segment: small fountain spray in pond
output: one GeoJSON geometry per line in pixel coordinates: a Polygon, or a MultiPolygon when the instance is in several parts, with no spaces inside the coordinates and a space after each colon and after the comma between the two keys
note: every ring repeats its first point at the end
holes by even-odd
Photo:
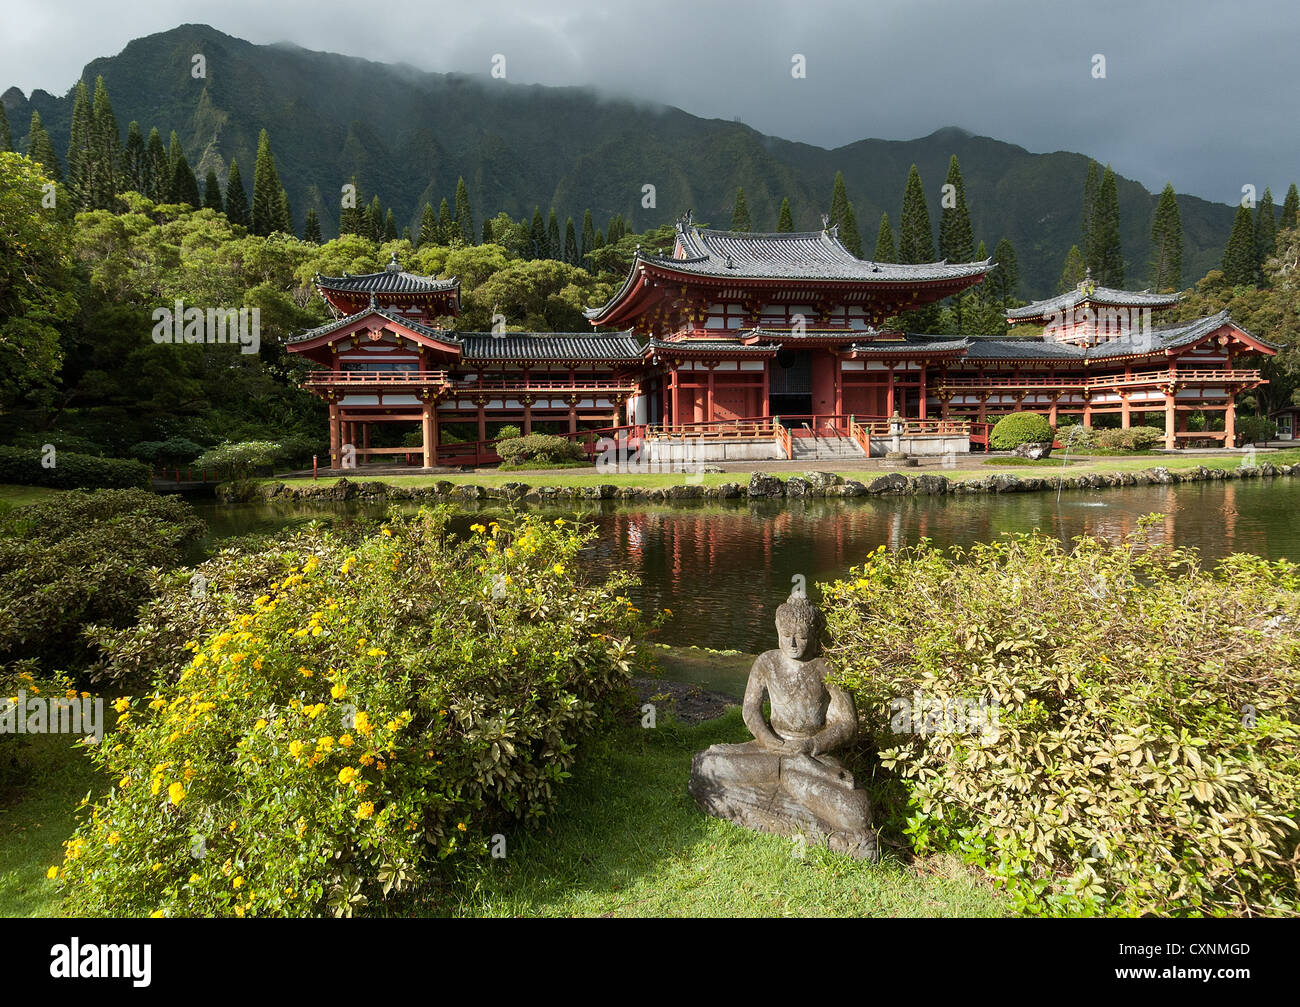
{"type": "Polygon", "coordinates": [[[1064,470],[1068,462],[1070,449],[1075,438],[1079,433],[1085,429],[1080,423],[1071,427],[1065,443],[1065,452],[1063,456],[1061,472],[1058,476],[1058,489],[1057,502],[1059,505],[1063,484],[1063,478],[1064,470]]]}

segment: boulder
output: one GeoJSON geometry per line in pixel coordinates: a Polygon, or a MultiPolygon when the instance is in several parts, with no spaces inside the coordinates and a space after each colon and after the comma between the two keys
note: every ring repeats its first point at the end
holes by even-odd
{"type": "Polygon", "coordinates": [[[785,491],[784,485],[779,478],[766,473],[756,472],[751,475],[747,492],[748,498],[762,498],[766,499],[783,497],[785,491]]]}
{"type": "Polygon", "coordinates": [[[915,478],[915,489],[918,494],[931,495],[943,495],[949,492],[949,480],[945,477],[940,475],[924,474],[915,478]]]}
{"type": "Polygon", "coordinates": [[[1037,460],[1049,457],[1052,450],[1052,441],[1028,442],[1019,445],[1013,452],[1015,456],[1032,460],[1037,460]]]}
{"type": "Polygon", "coordinates": [[[867,485],[867,492],[873,494],[896,493],[903,493],[908,487],[908,478],[900,473],[892,473],[880,476],[867,485]]]}
{"type": "Polygon", "coordinates": [[[791,476],[785,482],[785,493],[788,498],[801,498],[808,495],[810,486],[806,480],[797,476],[791,476]]]}
{"type": "Polygon", "coordinates": [[[823,494],[831,487],[843,484],[843,479],[835,473],[819,471],[804,472],[802,478],[814,492],[823,494]]]}

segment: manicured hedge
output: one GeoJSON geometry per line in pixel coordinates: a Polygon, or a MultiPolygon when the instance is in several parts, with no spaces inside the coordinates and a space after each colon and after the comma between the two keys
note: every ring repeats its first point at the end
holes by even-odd
{"type": "Polygon", "coordinates": [[[495,447],[504,464],[515,465],[531,461],[547,463],[582,460],[585,456],[582,445],[575,440],[552,435],[540,434],[531,434],[526,436],[500,441],[495,447]]]}
{"type": "Polygon", "coordinates": [[[1013,450],[1025,443],[1052,442],[1054,435],[1053,428],[1046,418],[1037,413],[1021,412],[1005,416],[996,423],[990,434],[990,445],[993,450],[1013,450]]]}
{"type": "Polygon", "coordinates": [[[150,487],[150,474],[147,466],[133,459],[106,458],[64,451],[56,451],[49,455],[37,448],[0,447],[0,483],[40,486],[63,489],[86,488],[109,488],[118,489],[150,487]],[[43,463],[47,458],[53,462],[50,468],[43,463]]]}

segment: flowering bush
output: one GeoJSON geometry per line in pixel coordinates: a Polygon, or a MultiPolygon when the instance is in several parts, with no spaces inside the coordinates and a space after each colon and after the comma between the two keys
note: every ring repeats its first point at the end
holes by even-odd
{"type": "Polygon", "coordinates": [[[1297,807],[1300,801],[1300,579],[1293,563],[1237,554],[1206,571],[1193,552],[1150,546],[1139,537],[1120,546],[1079,538],[1070,551],[1050,537],[1022,536],[947,554],[923,543],[915,549],[874,555],[848,579],[827,587],[830,657],[841,682],[855,692],[864,727],[906,793],[905,832],[918,850],[952,849],[999,877],[1025,912],[1058,915],[1294,915],[1297,903],[1297,807]],[[949,715],[981,702],[992,705],[996,720],[963,725],[949,715]]]}
{"type": "Polygon", "coordinates": [[[283,543],[280,558],[297,551],[292,568],[217,629],[189,643],[190,658],[173,685],[162,676],[147,695],[118,699],[119,724],[95,755],[116,782],[108,796],[90,808],[55,869],[74,913],[128,915],[347,915],[429,876],[440,858],[482,852],[493,829],[513,820],[528,823],[547,813],[574,757],[575,745],[621,698],[638,659],[643,622],[624,594],[625,576],[590,585],[581,577],[579,552],[594,533],[534,517],[476,526],[468,540],[449,535],[445,511],[424,511],[412,518],[393,516],[380,531],[353,542],[314,532],[283,543]]]}

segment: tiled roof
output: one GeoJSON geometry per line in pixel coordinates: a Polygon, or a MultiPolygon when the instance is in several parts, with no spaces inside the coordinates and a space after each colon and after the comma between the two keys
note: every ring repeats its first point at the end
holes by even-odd
{"type": "Polygon", "coordinates": [[[940,353],[966,350],[970,344],[970,340],[964,337],[947,337],[908,333],[902,339],[894,338],[853,344],[845,349],[855,353],[871,355],[883,355],[918,352],[940,353]]]}
{"type": "Polygon", "coordinates": [[[1177,303],[1180,294],[1158,294],[1147,291],[1128,291],[1098,286],[1085,279],[1074,289],[1055,297],[1033,302],[1022,307],[1006,310],[1007,319],[1024,320],[1048,316],[1058,312],[1064,312],[1085,303],[1117,307],[1167,307],[1177,303]]]}
{"type": "Polygon", "coordinates": [[[457,334],[449,330],[435,329],[387,309],[369,306],[356,313],[329,322],[310,330],[288,337],[286,343],[293,344],[308,341],[343,328],[370,315],[377,315],[427,337],[445,343],[454,344],[458,343],[457,334]]]}
{"type": "Polygon", "coordinates": [[[341,277],[315,275],[314,281],[318,287],[340,292],[370,294],[395,294],[453,292],[458,291],[460,283],[458,278],[439,279],[435,277],[412,274],[401,270],[395,254],[384,270],[374,273],[352,275],[346,274],[341,277]]]}
{"type": "MultiPolygon", "coordinates": [[[[1153,354],[1192,344],[1226,324],[1233,324],[1225,309],[1215,315],[1195,320],[1153,327],[1089,347],[1037,339],[1005,340],[970,337],[971,347],[967,354],[967,359],[1075,359],[1081,362],[1095,361],[1153,354]]],[[[1276,348],[1245,330],[1241,329],[1250,338],[1269,348],[1276,348]]]]}
{"type": "Polygon", "coordinates": [[[524,333],[456,332],[456,336],[463,344],[462,359],[477,361],[522,360],[555,361],[586,360],[633,360],[641,358],[641,346],[629,331],[616,333],[524,333]]]}
{"type": "Polygon", "coordinates": [[[665,340],[651,338],[646,345],[646,350],[665,351],[704,351],[753,354],[759,356],[773,354],[780,348],[779,344],[755,344],[747,345],[737,340],[725,339],[699,339],[665,340]]]}

